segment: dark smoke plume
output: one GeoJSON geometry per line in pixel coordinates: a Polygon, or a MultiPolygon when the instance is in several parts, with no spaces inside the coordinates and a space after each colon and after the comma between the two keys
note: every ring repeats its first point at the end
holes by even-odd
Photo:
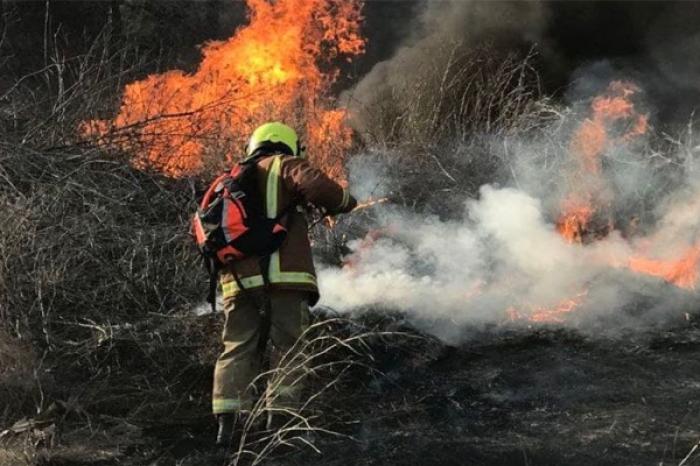
{"type": "Polygon", "coordinates": [[[417,75],[427,65],[430,58],[444,53],[446,49],[467,49],[488,41],[496,49],[506,49],[519,48],[539,41],[543,34],[547,23],[547,8],[543,3],[535,1],[509,1],[489,2],[468,0],[470,1],[444,1],[419,3],[415,8],[416,16],[412,21],[411,31],[398,46],[393,57],[377,64],[362,78],[348,95],[352,107],[363,106],[371,106],[388,95],[393,87],[403,87],[406,80],[417,79],[417,75]]]}
{"type": "MultiPolygon", "coordinates": [[[[608,79],[632,78],[643,87],[653,106],[665,122],[679,123],[686,119],[700,102],[700,12],[696,2],[680,1],[522,1],[445,0],[441,1],[396,2],[391,13],[386,5],[376,11],[387,17],[399,15],[403,18],[410,12],[414,15],[403,28],[401,41],[384,40],[385,34],[376,34],[380,44],[372,44],[375,29],[382,27],[379,22],[369,24],[370,49],[395,50],[390,59],[377,63],[347,95],[353,108],[370,106],[391,96],[391,90],[416,77],[425,66],[434,66],[436,54],[449,47],[459,46],[464,50],[488,44],[494,53],[501,54],[533,48],[540,54],[538,70],[541,74],[545,93],[566,96],[568,87],[574,81],[585,78],[588,69],[610,69],[608,79]]],[[[368,10],[371,14],[376,8],[370,3],[368,10]]],[[[373,52],[372,59],[381,55],[373,52]]]]}

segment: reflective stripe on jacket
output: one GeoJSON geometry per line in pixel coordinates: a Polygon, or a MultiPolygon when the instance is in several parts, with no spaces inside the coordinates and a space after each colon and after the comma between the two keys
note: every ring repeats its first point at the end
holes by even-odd
{"type": "MultiPolygon", "coordinates": [[[[319,297],[316,276],[308,234],[308,226],[304,213],[290,207],[300,204],[308,203],[325,209],[328,213],[333,214],[348,212],[356,206],[356,201],[349,193],[319,170],[311,166],[307,160],[298,157],[282,155],[272,155],[264,158],[258,162],[258,187],[264,196],[268,218],[275,218],[281,213],[288,211],[287,227],[288,235],[280,249],[270,257],[269,278],[272,288],[305,290],[311,293],[311,305],[315,304],[319,297]]],[[[260,272],[259,259],[251,258],[233,264],[243,287],[247,289],[255,289],[263,286],[263,278],[260,272]]],[[[224,299],[231,298],[240,292],[231,269],[227,268],[222,270],[220,278],[224,299]]]]}

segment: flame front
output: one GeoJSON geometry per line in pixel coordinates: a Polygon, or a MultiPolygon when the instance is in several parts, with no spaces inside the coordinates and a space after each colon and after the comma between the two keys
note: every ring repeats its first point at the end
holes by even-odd
{"type": "MultiPolygon", "coordinates": [[[[632,99],[641,90],[631,82],[613,81],[603,94],[593,99],[590,106],[590,117],[584,120],[574,132],[568,148],[572,158],[571,169],[567,175],[569,191],[561,202],[561,212],[556,224],[556,230],[569,243],[581,245],[589,244],[604,238],[615,228],[611,214],[613,199],[612,190],[604,176],[602,159],[607,149],[615,145],[628,144],[648,131],[648,115],[639,113],[632,99]]],[[[626,268],[634,273],[657,277],[681,288],[694,290],[700,277],[698,269],[700,264],[700,243],[689,246],[674,259],[664,259],[650,258],[638,245],[645,244],[645,251],[663,243],[663,239],[650,237],[636,243],[635,250],[625,263],[614,257],[602,258],[604,264],[612,268],[626,268]]],[[[551,307],[529,305],[508,308],[506,312],[511,320],[527,319],[533,322],[563,322],[568,315],[583,303],[588,292],[584,290],[572,298],[567,298],[551,307]]]]}
{"type": "MultiPolygon", "coordinates": [[[[631,99],[640,90],[635,84],[618,81],[611,83],[604,95],[596,97],[591,104],[592,117],[584,121],[575,133],[570,146],[571,152],[577,162],[577,170],[573,177],[579,183],[574,183],[574,189],[562,204],[564,208],[557,226],[558,230],[567,241],[582,243],[585,239],[585,234],[591,230],[591,222],[595,215],[606,209],[612,199],[604,197],[610,192],[602,174],[601,158],[610,143],[626,143],[648,131],[648,115],[638,114],[631,99]],[[625,124],[622,136],[615,139],[610,135],[612,126],[620,122],[625,124]]],[[[690,289],[694,288],[698,280],[698,265],[700,261],[700,243],[689,247],[676,260],[660,259],[651,259],[644,256],[641,252],[631,257],[626,265],[631,271],[661,278],[677,286],[690,289]]],[[[605,229],[598,225],[592,229],[604,236],[614,228],[610,219],[605,229]]]]}
{"type": "Polygon", "coordinates": [[[526,319],[531,322],[544,323],[563,323],[569,313],[573,312],[582,303],[589,291],[584,290],[572,298],[567,298],[562,300],[554,306],[550,307],[529,305],[526,312],[521,311],[514,307],[510,307],[505,311],[510,321],[514,321],[526,319]]]}
{"type": "MultiPolygon", "coordinates": [[[[342,178],[342,161],[345,150],[352,144],[352,132],[345,123],[346,111],[336,106],[328,90],[339,76],[338,62],[352,58],[363,52],[365,42],[360,33],[362,0],[246,0],[250,13],[248,26],[240,28],[229,40],[209,43],[202,48],[202,60],[197,70],[190,74],[177,70],[151,76],[126,86],[118,114],[114,119],[84,122],[82,132],[137,154],[136,165],[144,167],[154,167],[172,175],[186,175],[238,158],[248,136],[255,126],[265,121],[282,120],[302,130],[311,157],[334,177],[342,178]]],[[[590,102],[589,115],[575,128],[567,149],[571,159],[566,173],[567,189],[559,205],[560,210],[556,223],[557,232],[573,247],[584,247],[609,235],[615,228],[612,215],[613,191],[605,178],[603,157],[612,146],[630,143],[648,131],[648,116],[637,111],[634,98],[641,90],[631,82],[615,81],[600,95],[590,102]]],[[[650,256],[637,248],[629,257],[604,259],[607,266],[661,278],[679,287],[694,288],[699,280],[700,247],[699,243],[689,246],[672,260],[650,256]]],[[[584,302],[588,292],[584,290],[549,307],[531,303],[517,303],[506,311],[511,318],[542,322],[561,322],[584,302]]],[[[374,245],[379,233],[370,235],[359,247],[359,252],[374,245]]],[[[365,208],[385,201],[381,199],[369,201],[357,208],[365,208]]],[[[347,258],[345,266],[353,270],[356,259],[347,258]]],[[[478,289],[465,295],[465,300],[480,293],[478,289]]]]}
{"type": "Polygon", "coordinates": [[[590,106],[591,116],[583,121],[574,133],[569,148],[573,163],[569,175],[569,192],[561,204],[562,211],[557,224],[557,231],[570,243],[580,243],[605,236],[613,227],[609,212],[609,207],[612,201],[611,191],[602,173],[602,157],[610,144],[628,141],[647,132],[648,116],[644,114],[638,114],[631,99],[641,90],[631,82],[613,81],[608,87],[604,94],[594,98],[590,106]],[[612,134],[615,124],[623,124],[622,136],[616,137],[612,134]]]}
{"type": "Polygon", "coordinates": [[[338,76],[337,60],[349,60],[363,52],[364,42],[360,32],[362,0],[246,0],[250,12],[248,25],[241,28],[228,40],[208,43],[202,49],[203,58],[196,72],[189,74],[177,70],[151,76],[126,86],[118,115],[112,121],[92,121],[83,123],[84,132],[138,154],[137,165],[153,167],[173,175],[192,174],[209,164],[234,159],[241,153],[247,137],[256,126],[266,121],[282,120],[306,132],[306,141],[310,154],[334,175],[339,175],[343,151],[350,145],[352,133],[344,123],[345,111],[334,107],[328,90],[338,76]]]}
{"type": "Polygon", "coordinates": [[[631,270],[637,273],[644,274],[661,278],[681,288],[690,289],[695,289],[699,277],[698,272],[698,266],[700,263],[700,243],[688,248],[676,260],[663,260],[651,259],[641,256],[635,256],[631,258],[628,265],[631,270]]]}

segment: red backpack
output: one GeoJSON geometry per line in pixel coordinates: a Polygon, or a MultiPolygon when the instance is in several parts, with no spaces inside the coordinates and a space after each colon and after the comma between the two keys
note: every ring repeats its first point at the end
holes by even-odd
{"type": "Polygon", "coordinates": [[[193,219],[193,229],[197,246],[204,259],[210,278],[210,288],[208,300],[215,310],[216,277],[221,267],[228,263],[235,262],[250,257],[266,259],[274,252],[280,248],[286,237],[287,231],[283,221],[286,211],[271,219],[267,218],[264,199],[260,192],[257,176],[257,158],[237,164],[230,172],[218,177],[207,190],[193,219]]]}

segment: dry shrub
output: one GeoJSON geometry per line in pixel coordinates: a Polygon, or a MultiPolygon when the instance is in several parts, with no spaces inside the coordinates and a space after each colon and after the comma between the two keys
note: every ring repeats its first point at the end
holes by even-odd
{"type": "Polygon", "coordinates": [[[27,343],[17,339],[4,331],[0,330],[0,398],[4,402],[0,407],[0,420],[16,418],[20,414],[30,410],[38,398],[37,394],[36,373],[39,367],[39,363],[32,349],[27,343]]]}
{"type": "Polygon", "coordinates": [[[52,349],[65,339],[72,340],[82,331],[74,325],[119,321],[153,312],[166,312],[190,302],[197,292],[193,278],[199,271],[189,237],[187,216],[195,205],[190,184],[132,168],[133,154],[110,153],[91,147],[79,138],[80,126],[83,121],[111,114],[116,108],[123,85],[145,70],[156,67],[139,54],[137,46],[126,42],[116,44],[107,25],[84,55],[66,59],[59,47],[45,50],[46,66],[15,81],[0,91],[0,202],[7,219],[0,226],[0,327],[17,336],[52,349]]]}
{"type": "Polygon", "coordinates": [[[505,55],[489,47],[468,48],[456,43],[446,43],[438,50],[433,50],[429,55],[430,64],[415,70],[411,74],[392,81],[393,86],[386,87],[388,95],[373,96],[360,102],[351,102],[355,107],[356,116],[354,121],[367,145],[396,148],[407,146],[429,146],[456,139],[464,141],[478,133],[487,132],[492,134],[522,128],[522,119],[536,112],[536,104],[541,96],[538,74],[533,67],[534,53],[524,54],[510,53],[505,55]]]}
{"type": "Polygon", "coordinates": [[[552,119],[551,110],[540,89],[539,77],[534,67],[536,56],[535,52],[505,54],[488,46],[470,47],[454,43],[447,43],[425,55],[431,62],[403,77],[392,76],[392,85],[380,87],[386,94],[357,97],[362,101],[349,100],[354,112],[353,125],[357,128],[363,144],[386,164],[392,167],[392,179],[401,180],[394,193],[394,201],[409,205],[433,208],[440,212],[455,206],[446,205],[448,197],[452,199],[474,195],[482,184],[500,180],[503,163],[493,152],[493,141],[500,138],[527,134],[542,128],[552,119]]]}
{"type": "MultiPolygon", "coordinates": [[[[55,37],[53,41],[54,47],[45,49],[45,66],[24,76],[1,76],[0,81],[0,139],[41,150],[70,147],[74,144],[81,144],[76,136],[76,130],[83,121],[108,115],[115,111],[123,86],[147,69],[156,69],[160,64],[146,57],[137,45],[126,41],[118,43],[110,36],[110,26],[105,26],[104,30],[97,36],[84,54],[68,58],[56,43],[61,37],[55,37]]],[[[13,51],[4,49],[0,37],[0,64],[13,51]]]]}
{"type": "Polygon", "coordinates": [[[3,257],[0,272],[0,316],[6,327],[20,335],[29,335],[50,347],[69,323],[131,318],[150,312],[165,312],[190,302],[197,292],[193,278],[199,272],[187,229],[187,214],[192,206],[188,185],[134,170],[120,158],[110,159],[92,152],[49,153],[3,144],[0,148],[0,203],[10,215],[0,226],[0,249],[3,257]]]}
{"type": "Polygon", "coordinates": [[[9,335],[6,331],[0,330],[0,385],[9,384],[16,382],[24,386],[27,380],[30,380],[34,369],[37,365],[35,356],[29,346],[25,343],[9,335]]]}
{"type": "Polygon", "coordinates": [[[133,168],[133,154],[113,153],[89,146],[76,136],[81,121],[113,112],[122,86],[143,63],[131,48],[113,52],[99,39],[87,55],[66,62],[56,50],[48,67],[16,80],[13,85],[0,91],[0,205],[6,221],[0,223],[0,433],[0,464],[7,458],[20,458],[28,464],[71,456],[84,460],[103,451],[119,456],[121,444],[141,444],[147,426],[183,409],[206,413],[203,396],[191,397],[208,389],[216,327],[209,319],[196,318],[182,313],[204,296],[206,279],[189,235],[189,216],[195,207],[192,183],[133,168]],[[163,386],[170,394],[163,399],[163,386]]]}
{"type": "Polygon", "coordinates": [[[17,79],[0,92],[0,204],[7,215],[0,228],[0,317],[2,325],[16,335],[43,341],[49,348],[54,342],[52,333],[73,320],[110,319],[152,311],[165,311],[185,302],[192,287],[186,279],[195,257],[189,249],[185,214],[191,209],[191,191],[186,184],[133,169],[125,155],[105,153],[89,147],[76,136],[81,122],[113,111],[124,83],[144,69],[146,61],[133,46],[126,44],[116,47],[107,27],[84,55],[66,60],[60,48],[46,50],[46,67],[17,79]]]}
{"type": "MultiPolygon", "coordinates": [[[[203,293],[205,279],[188,233],[188,214],[192,207],[189,185],[132,169],[125,160],[89,151],[46,152],[0,143],[0,204],[8,217],[0,225],[0,328],[8,337],[0,337],[0,430],[9,429],[6,454],[30,453],[28,464],[34,464],[34,454],[54,455],[74,444],[99,449],[103,446],[119,451],[114,442],[138,442],[139,435],[120,436],[119,431],[130,423],[103,415],[116,408],[115,415],[147,419],[149,411],[171,412],[186,395],[162,402],[162,386],[186,389],[194,383],[181,373],[207,366],[202,360],[188,361],[193,343],[186,324],[170,329],[167,341],[156,316],[165,319],[195,302],[203,293]],[[12,429],[23,419],[28,419],[28,428],[12,429]],[[96,424],[105,437],[92,434],[96,424]],[[25,442],[42,448],[24,450],[25,442]],[[41,355],[39,365],[31,355],[41,355]],[[46,419],[35,429],[36,419],[46,419]]],[[[212,345],[215,340],[210,332],[196,343],[201,346],[212,345]]],[[[195,378],[197,386],[206,386],[208,378],[195,378]]],[[[88,457],[84,451],[76,457],[88,457]]]]}
{"type": "Polygon", "coordinates": [[[373,353],[377,346],[385,346],[400,340],[422,340],[423,336],[396,330],[387,330],[385,325],[380,326],[339,318],[329,318],[312,324],[295,344],[280,359],[277,366],[259,376],[252,384],[259,386],[266,386],[246,419],[238,449],[231,455],[230,465],[235,466],[241,464],[262,464],[279,454],[280,450],[311,450],[321,454],[320,444],[324,437],[348,437],[345,413],[338,405],[336,393],[349,388],[349,384],[367,378],[369,374],[377,374],[373,367],[373,353]],[[277,400],[282,385],[302,387],[304,395],[297,406],[280,406],[277,400]],[[283,416],[284,424],[274,431],[260,431],[269,414],[283,416]]]}
{"type": "MultiPolygon", "coordinates": [[[[124,81],[143,63],[128,47],[113,53],[99,38],[87,55],[65,62],[59,51],[55,51],[48,67],[16,80],[8,89],[0,90],[0,114],[4,120],[0,130],[0,205],[6,216],[0,227],[0,326],[12,339],[40,356],[45,369],[33,373],[34,386],[14,391],[19,398],[32,396],[38,386],[44,391],[31,408],[25,403],[9,403],[18,408],[3,413],[2,424],[45,411],[55,399],[65,399],[65,385],[70,380],[88,380],[96,369],[92,355],[110,336],[103,333],[115,326],[152,319],[152,313],[171,314],[202,295],[198,277],[204,280],[189,236],[188,216],[194,205],[190,184],[132,168],[129,154],[106,153],[83,144],[75,136],[80,121],[112,110],[124,81]]],[[[27,374],[12,373],[7,380],[27,380],[27,374]]]]}

